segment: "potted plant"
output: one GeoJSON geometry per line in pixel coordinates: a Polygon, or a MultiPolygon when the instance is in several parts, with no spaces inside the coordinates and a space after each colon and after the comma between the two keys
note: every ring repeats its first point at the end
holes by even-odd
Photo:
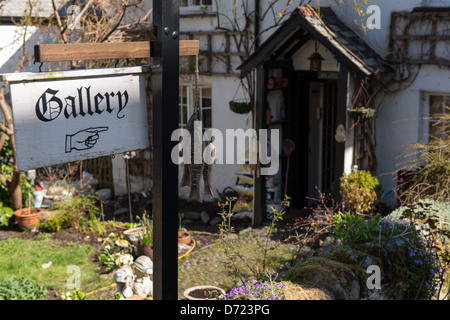
{"type": "Polygon", "coordinates": [[[191,236],[189,232],[184,228],[182,224],[182,219],[180,215],[179,220],[178,237],[178,241],[179,243],[188,244],[191,242],[191,236]]]}
{"type": "Polygon", "coordinates": [[[363,107],[357,107],[347,108],[347,111],[350,117],[356,121],[361,120],[367,120],[373,117],[374,117],[375,113],[376,110],[374,108],[370,108],[362,106],[363,107]]]}
{"type": "Polygon", "coordinates": [[[15,220],[21,229],[31,229],[37,225],[39,224],[40,219],[42,215],[42,210],[39,208],[31,208],[31,197],[29,194],[28,200],[29,204],[28,208],[24,208],[14,211],[15,220]]]}
{"type": "Polygon", "coordinates": [[[220,296],[225,294],[224,290],[218,287],[210,285],[204,285],[202,286],[196,286],[186,289],[183,293],[184,297],[188,299],[189,300],[217,300],[220,296]]]}
{"type": "Polygon", "coordinates": [[[137,218],[141,221],[141,227],[142,229],[138,236],[137,251],[138,256],[144,255],[148,257],[153,260],[153,225],[151,220],[145,211],[142,216],[137,218]]]}
{"type": "Polygon", "coordinates": [[[40,219],[42,215],[42,210],[39,208],[25,208],[14,211],[15,219],[17,223],[21,229],[31,229],[37,225],[39,224],[40,219]]]}

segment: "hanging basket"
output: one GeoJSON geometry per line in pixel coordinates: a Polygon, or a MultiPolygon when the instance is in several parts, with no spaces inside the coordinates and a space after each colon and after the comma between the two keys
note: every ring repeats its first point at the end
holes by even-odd
{"type": "Polygon", "coordinates": [[[232,101],[230,101],[229,104],[230,110],[236,113],[240,114],[244,114],[249,113],[252,109],[252,104],[249,102],[234,100],[232,101]]]}
{"type": "Polygon", "coordinates": [[[370,108],[361,107],[359,108],[347,108],[347,111],[349,115],[352,119],[356,121],[361,120],[366,120],[370,119],[375,116],[376,109],[370,108]]]}

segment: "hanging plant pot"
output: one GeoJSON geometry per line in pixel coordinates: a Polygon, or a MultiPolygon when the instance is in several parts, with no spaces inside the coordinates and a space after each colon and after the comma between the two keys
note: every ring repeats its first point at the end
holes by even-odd
{"type": "Polygon", "coordinates": [[[359,108],[347,108],[347,111],[349,115],[352,119],[356,121],[361,120],[367,120],[373,117],[374,117],[376,110],[372,108],[369,108],[361,107],[359,108]]]}
{"type": "Polygon", "coordinates": [[[179,230],[178,233],[178,243],[180,243],[189,244],[191,241],[191,237],[190,233],[186,230],[179,230]]]}
{"type": "Polygon", "coordinates": [[[240,114],[244,114],[249,113],[252,109],[252,104],[249,102],[234,100],[233,101],[229,101],[229,104],[230,110],[236,113],[240,114]]]}
{"type": "Polygon", "coordinates": [[[39,208],[26,208],[18,210],[14,211],[15,219],[17,223],[21,229],[31,229],[37,225],[39,224],[40,218],[42,214],[42,210],[39,208]]]}
{"type": "Polygon", "coordinates": [[[221,295],[226,293],[223,289],[213,286],[209,285],[206,285],[202,286],[197,286],[186,289],[183,294],[186,299],[190,300],[217,300],[221,295]]]}

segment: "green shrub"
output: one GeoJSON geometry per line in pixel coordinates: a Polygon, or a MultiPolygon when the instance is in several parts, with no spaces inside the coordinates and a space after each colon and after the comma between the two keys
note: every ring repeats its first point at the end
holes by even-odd
{"type": "Polygon", "coordinates": [[[17,279],[14,277],[7,277],[0,282],[0,300],[41,300],[45,298],[47,294],[46,288],[35,281],[24,277],[17,279]]]}
{"type": "Polygon", "coordinates": [[[61,299],[64,300],[85,300],[86,298],[86,294],[81,290],[83,289],[78,288],[64,293],[60,293],[61,299]]]}
{"type": "Polygon", "coordinates": [[[331,229],[334,233],[335,238],[341,240],[348,248],[356,248],[362,252],[367,251],[368,254],[380,255],[380,258],[389,260],[382,263],[386,265],[392,266],[390,278],[397,279],[402,283],[405,294],[405,298],[414,300],[431,299],[435,297],[442,277],[442,271],[440,261],[433,244],[426,240],[413,222],[403,220],[399,220],[388,217],[383,218],[378,214],[373,218],[365,220],[360,216],[348,213],[341,215],[335,215],[333,220],[331,229]],[[381,249],[396,248],[398,244],[406,250],[395,251],[388,254],[381,254],[381,249]],[[393,246],[388,245],[392,241],[397,244],[393,246]]]}
{"type": "Polygon", "coordinates": [[[443,202],[430,199],[425,199],[407,205],[394,210],[389,216],[390,218],[405,219],[412,222],[420,230],[426,241],[432,245],[442,267],[438,275],[442,284],[442,289],[448,291],[450,287],[450,205],[443,202]]]}
{"type": "MultiPolygon", "coordinates": [[[[13,152],[10,143],[9,137],[7,137],[4,144],[2,149],[0,151],[0,175],[7,181],[11,181],[13,172],[13,152]]],[[[29,206],[29,202],[33,200],[34,196],[33,192],[35,188],[26,178],[25,175],[22,174],[20,181],[20,186],[22,193],[22,204],[25,208],[29,206]]],[[[0,183],[0,203],[1,201],[5,207],[11,207],[12,202],[10,190],[4,185],[0,183]]]]}
{"type": "Polygon", "coordinates": [[[62,229],[67,228],[71,226],[71,222],[69,218],[64,212],[58,211],[49,211],[46,215],[44,219],[41,220],[39,227],[42,231],[51,232],[57,232],[61,230],[62,229]]]}
{"type": "Polygon", "coordinates": [[[12,216],[13,216],[14,212],[11,208],[5,206],[4,207],[2,202],[0,202],[0,227],[5,226],[3,227],[7,227],[9,225],[9,221],[12,216]]]}
{"type": "Polygon", "coordinates": [[[420,300],[436,298],[436,294],[442,279],[442,270],[440,261],[433,244],[427,241],[414,223],[404,220],[400,220],[389,218],[383,218],[380,223],[382,234],[388,239],[400,238],[407,247],[406,259],[403,263],[393,265],[395,272],[406,276],[406,281],[403,286],[405,293],[406,300],[420,300]]]}
{"type": "Polygon", "coordinates": [[[53,207],[58,213],[48,222],[50,223],[49,228],[57,228],[63,226],[73,226],[77,229],[81,227],[86,227],[96,235],[100,235],[105,232],[105,228],[102,228],[99,220],[100,213],[94,197],[82,194],[79,194],[68,199],[64,199],[55,203],[53,207]]]}
{"type": "Polygon", "coordinates": [[[412,179],[406,179],[403,183],[399,183],[398,189],[403,189],[402,197],[408,202],[411,203],[420,199],[429,198],[446,202],[450,201],[450,107],[446,105],[446,111],[441,114],[434,114],[431,119],[436,120],[435,125],[443,127],[442,133],[439,137],[433,136],[429,136],[429,142],[425,143],[421,142],[408,146],[403,155],[405,159],[400,170],[417,172],[412,179]]]}
{"type": "Polygon", "coordinates": [[[378,203],[379,203],[381,195],[381,186],[377,178],[375,177],[368,171],[363,170],[359,171],[352,172],[348,175],[344,174],[340,180],[340,191],[345,203],[345,209],[353,213],[371,212],[378,203]]]}
{"type": "Polygon", "coordinates": [[[442,220],[442,224],[443,228],[450,230],[450,204],[435,200],[431,199],[423,199],[415,202],[398,208],[393,211],[389,214],[389,217],[396,219],[412,218],[421,216],[421,219],[427,218],[433,215],[437,215],[442,220]]]}
{"type": "Polygon", "coordinates": [[[348,212],[343,214],[335,214],[331,223],[331,227],[329,229],[337,240],[341,240],[343,244],[356,246],[362,243],[374,240],[374,233],[379,231],[379,223],[382,216],[378,214],[371,219],[365,220],[359,215],[355,215],[348,212]]]}

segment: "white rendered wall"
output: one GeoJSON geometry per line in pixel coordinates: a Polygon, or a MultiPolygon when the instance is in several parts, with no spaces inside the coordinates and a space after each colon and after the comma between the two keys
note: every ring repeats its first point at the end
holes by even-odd
{"type": "Polygon", "coordinates": [[[424,113],[425,103],[422,98],[425,93],[446,94],[450,94],[450,69],[431,65],[424,65],[412,86],[394,95],[381,97],[378,102],[379,106],[379,111],[376,120],[377,125],[376,132],[377,143],[376,154],[378,161],[378,177],[383,187],[385,192],[391,190],[396,187],[396,175],[393,173],[405,166],[401,163],[406,160],[405,158],[406,146],[418,142],[422,137],[422,128],[421,123],[424,113]]]}

